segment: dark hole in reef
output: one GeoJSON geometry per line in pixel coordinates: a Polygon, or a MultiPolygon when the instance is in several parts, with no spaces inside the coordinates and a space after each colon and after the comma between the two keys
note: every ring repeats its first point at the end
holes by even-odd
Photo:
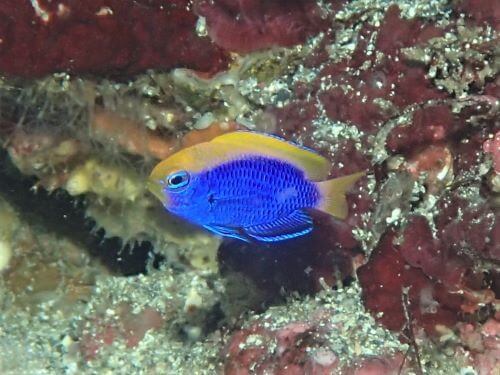
{"type": "Polygon", "coordinates": [[[489,319],[495,315],[495,311],[493,306],[492,304],[488,304],[488,305],[483,306],[473,313],[469,314],[465,313],[459,313],[459,316],[460,320],[468,323],[472,323],[473,324],[478,322],[480,323],[484,323],[489,319]]]}
{"type": "Polygon", "coordinates": [[[250,293],[248,284],[249,280],[259,294],[250,308],[259,311],[269,303],[276,303],[293,293],[312,294],[322,289],[324,285],[335,286],[339,283],[346,284],[352,282],[353,264],[353,258],[361,252],[352,236],[351,228],[346,224],[321,215],[313,215],[315,229],[308,235],[294,239],[270,244],[260,243],[249,243],[238,240],[225,239],[219,247],[218,256],[221,274],[230,281],[226,285],[228,295],[234,294],[236,301],[239,295],[250,293]],[[234,273],[241,277],[231,277],[234,273]],[[320,282],[321,277],[325,283],[320,282]],[[240,289],[245,290],[244,294],[240,289]]]}
{"type": "Polygon", "coordinates": [[[92,256],[97,258],[113,272],[127,276],[146,272],[148,263],[157,269],[164,258],[153,252],[153,246],[148,242],[143,242],[132,245],[123,245],[121,239],[116,237],[105,238],[103,230],[94,231],[95,223],[85,216],[86,205],[83,198],[75,198],[61,190],[49,193],[43,189],[39,189],[35,192],[32,188],[36,182],[35,178],[23,176],[13,164],[5,151],[0,151],[0,195],[17,208],[25,220],[32,224],[43,228],[58,235],[67,237],[83,246],[92,256]]]}
{"type": "Polygon", "coordinates": [[[493,291],[495,293],[495,297],[496,299],[500,299],[500,271],[491,270],[485,274],[484,286],[486,287],[490,287],[493,291]]]}

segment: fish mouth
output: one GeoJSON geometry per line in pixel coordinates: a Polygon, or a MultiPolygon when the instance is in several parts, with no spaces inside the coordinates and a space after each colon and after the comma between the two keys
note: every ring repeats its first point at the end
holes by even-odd
{"type": "Polygon", "coordinates": [[[163,205],[168,206],[169,202],[168,195],[164,193],[162,183],[158,180],[150,177],[148,180],[146,185],[148,190],[160,200],[163,204],[163,205]]]}

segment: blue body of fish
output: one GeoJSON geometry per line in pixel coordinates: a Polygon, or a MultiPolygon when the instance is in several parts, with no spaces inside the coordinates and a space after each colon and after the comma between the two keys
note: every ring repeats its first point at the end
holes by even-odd
{"type": "Polygon", "coordinates": [[[155,166],[148,179],[148,188],[164,205],[168,211],[219,235],[250,241],[275,242],[303,236],[313,230],[313,221],[309,215],[310,209],[318,210],[343,220],[349,214],[345,193],[365,173],[361,172],[328,180],[331,165],[329,160],[311,150],[273,136],[250,132],[231,132],[183,149],[165,159],[155,166]]]}
{"type": "Polygon", "coordinates": [[[247,240],[253,239],[268,242],[280,241],[309,233],[313,227],[311,218],[303,209],[316,207],[320,198],[320,192],[315,184],[307,180],[303,171],[287,162],[262,156],[251,156],[220,164],[208,170],[191,174],[188,187],[174,192],[166,186],[164,192],[170,196],[168,210],[219,235],[247,240]]]}

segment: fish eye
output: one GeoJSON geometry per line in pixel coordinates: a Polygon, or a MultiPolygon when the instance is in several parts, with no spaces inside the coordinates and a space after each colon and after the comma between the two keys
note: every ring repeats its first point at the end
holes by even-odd
{"type": "Polygon", "coordinates": [[[177,189],[181,188],[185,186],[189,183],[190,177],[189,173],[186,171],[179,171],[173,173],[168,176],[167,180],[167,184],[169,188],[173,189],[177,189]]]}

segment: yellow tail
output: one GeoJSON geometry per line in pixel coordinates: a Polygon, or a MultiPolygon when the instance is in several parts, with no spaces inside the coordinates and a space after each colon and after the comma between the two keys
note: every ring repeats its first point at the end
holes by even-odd
{"type": "Polygon", "coordinates": [[[316,183],[322,195],[322,200],[317,208],[322,211],[340,219],[345,219],[348,214],[348,208],[345,194],[354,184],[358,179],[365,175],[364,171],[325,181],[318,182],[316,183]]]}

